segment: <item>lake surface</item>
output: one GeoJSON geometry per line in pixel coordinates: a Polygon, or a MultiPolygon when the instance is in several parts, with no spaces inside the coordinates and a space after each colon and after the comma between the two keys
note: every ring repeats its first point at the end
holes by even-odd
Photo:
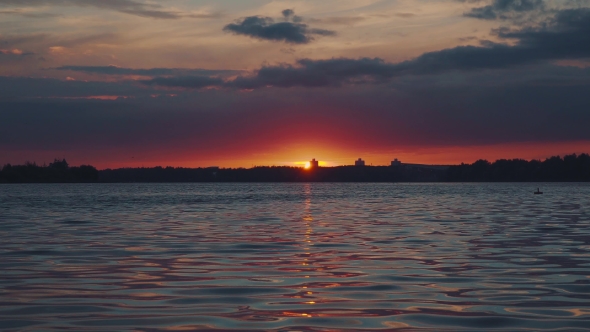
{"type": "Polygon", "coordinates": [[[126,331],[237,330],[293,331],[382,330],[421,331],[532,330],[590,331],[590,184],[192,184],[0,185],[0,329],[7,331],[126,331]],[[545,195],[531,194],[540,186],[545,195]]]}

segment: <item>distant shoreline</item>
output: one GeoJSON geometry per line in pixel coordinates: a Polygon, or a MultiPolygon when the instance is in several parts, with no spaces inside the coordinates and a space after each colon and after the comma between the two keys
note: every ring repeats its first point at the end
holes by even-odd
{"type": "Polygon", "coordinates": [[[309,182],[344,182],[357,183],[372,182],[376,183],[401,182],[415,183],[435,182],[590,182],[590,156],[587,154],[573,155],[562,157],[552,157],[542,161],[535,160],[529,161],[519,159],[507,160],[499,160],[491,163],[482,159],[472,164],[450,165],[397,164],[392,166],[348,166],[303,168],[282,166],[245,168],[176,168],[172,167],[128,168],[98,170],[92,166],[86,165],[71,168],[65,160],[56,160],[48,166],[40,166],[30,163],[23,165],[5,165],[0,172],[0,183],[228,183],[232,182],[255,183],[282,182],[286,183],[309,182]]]}

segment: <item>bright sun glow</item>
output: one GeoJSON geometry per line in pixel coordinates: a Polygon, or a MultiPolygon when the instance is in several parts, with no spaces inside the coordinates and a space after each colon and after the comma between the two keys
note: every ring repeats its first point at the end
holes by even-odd
{"type": "Polygon", "coordinates": [[[304,167],[305,169],[309,169],[311,167],[311,163],[310,162],[306,162],[304,167]]]}

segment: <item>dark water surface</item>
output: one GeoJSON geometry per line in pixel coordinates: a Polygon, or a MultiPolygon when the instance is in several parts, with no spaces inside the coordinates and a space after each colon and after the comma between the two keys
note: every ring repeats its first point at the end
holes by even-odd
{"type": "Polygon", "coordinates": [[[188,330],[264,330],[289,331],[398,329],[408,331],[541,330],[590,331],[590,184],[130,184],[108,185],[0,185],[0,328],[4,331],[165,331],[188,330]],[[539,185],[545,195],[531,194],[539,185]]]}

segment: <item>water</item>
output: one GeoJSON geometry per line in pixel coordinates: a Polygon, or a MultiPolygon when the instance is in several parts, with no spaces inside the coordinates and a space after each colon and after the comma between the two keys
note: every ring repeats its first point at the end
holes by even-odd
{"type": "Polygon", "coordinates": [[[0,329],[7,331],[117,331],[254,330],[295,331],[397,329],[402,331],[545,330],[590,331],[590,184],[118,184],[104,185],[0,185],[0,329]],[[539,185],[545,195],[531,194],[539,185]]]}

